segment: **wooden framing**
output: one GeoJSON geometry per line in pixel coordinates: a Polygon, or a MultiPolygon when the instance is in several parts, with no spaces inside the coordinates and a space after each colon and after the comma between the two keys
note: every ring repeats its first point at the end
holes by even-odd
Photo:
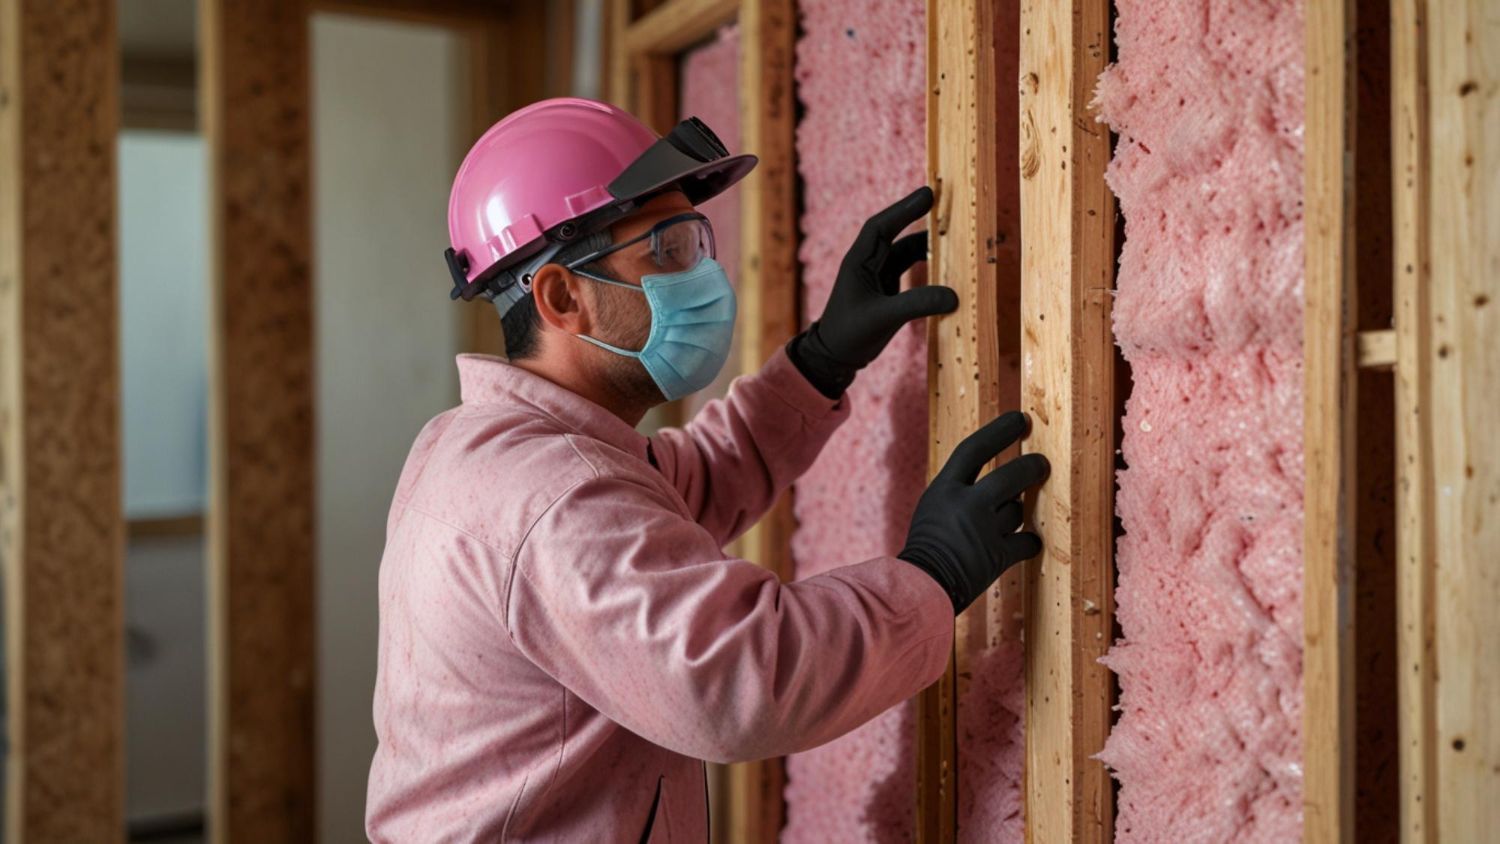
{"type": "Polygon", "coordinates": [[[117,303],[116,156],[119,98],[119,54],[93,45],[115,43],[116,4],[105,0],[53,3],[36,0],[0,0],[0,338],[0,559],[3,563],[6,685],[5,836],[8,841],[94,841],[120,838],[124,821],[124,732],[123,552],[117,303]]]}
{"type": "Polygon", "coordinates": [[[1112,787],[1102,763],[1095,759],[1109,731],[1112,680],[1098,660],[1111,644],[1113,613],[1114,364],[1115,356],[1110,320],[1114,264],[1115,203],[1103,180],[1110,153],[1109,137],[1089,111],[1096,80],[1109,58],[1110,4],[1105,0],[1023,0],[1021,14],[1022,399],[1034,427],[1024,449],[1046,454],[1052,462],[1052,476],[1032,498],[1034,525],[1047,545],[1039,563],[1029,564],[1026,597],[1026,822],[1029,841],[1110,841],[1113,836],[1112,787]]]}
{"type": "MultiPolygon", "coordinates": [[[[741,372],[754,371],[799,330],[800,265],[797,258],[794,63],[797,18],[795,0],[667,0],[635,18],[632,0],[608,0],[605,28],[607,88],[614,103],[633,112],[661,133],[678,123],[678,61],[682,51],[711,36],[719,26],[738,20],[741,44],[740,87],[742,148],[759,156],[760,164],[741,184],[741,261],[738,269],[741,337],[738,362],[741,372]]],[[[721,826],[734,842],[774,842],[783,823],[784,765],[780,758],[729,766],[726,789],[718,803],[727,807],[728,823],[721,826]]],[[[795,525],[789,492],[739,541],[739,553],[791,580],[790,539],[795,525]]],[[[668,425],[679,419],[668,414],[668,425]]]]}
{"type": "Polygon", "coordinates": [[[1500,683],[1493,668],[1500,663],[1500,621],[1493,609],[1500,596],[1496,549],[1500,549],[1500,458],[1491,434],[1500,415],[1500,349],[1494,342],[1500,300],[1500,184],[1500,65],[1500,20],[1483,0],[1435,4],[1422,0],[1394,0],[1392,7],[1394,174],[1398,456],[1398,555],[1403,841],[1479,841],[1491,836],[1500,824],[1500,683]]]}
{"type": "Polygon", "coordinates": [[[1354,571],[1357,350],[1357,315],[1353,268],[1353,92],[1352,41],[1354,12],[1352,0],[1324,0],[1309,4],[1306,20],[1306,127],[1305,182],[1306,298],[1304,320],[1304,449],[1306,470],[1304,500],[1304,634],[1303,689],[1304,839],[1321,843],[1354,839],[1354,571]]]}
{"type": "Polygon", "coordinates": [[[314,412],[311,242],[308,7],[299,0],[252,4],[205,0],[200,4],[201,120],[210,157],[210,229],[213,312],[210,420],[209,618],[210,636],[209,830],[216,841],[310,840],[315,834],[314,412]]]}
{"type": "MultiPolygon", "coordinates": [[[[290,0],[262,5],[206,0],[202,5],[200,112],[211,155],[215,297],[214,391],[211,410],[212,498],[210,520],[210,824],[214,840],[310,840],[316,831],[314,548],[314,426],[309,129],[309,15],[315,9],[453,26],[469,33],[473,71],[471,90],[474,136],[504,113],[544,95],[544,77],[567,78],[560,58],[547,63],[545,10],[541,3],[407,2],[396,0],[290,0]]],[[[465,346],[498,353],[503,347],[493,310],[471,306],[465,346]]]]}
{"type": "MultiPolygon", "coordinates": [[[[928,171],[936,199],[929,224],[928,282],[954,288],[961,305],[956,314],[928,321],[929,471],[935,475],[961,440],[1001,412],[1001,355],[1019,352],[1018,290],[1014,278],[1002,279],[996,250],[1000,243],[998,218],[999,122],[1015,116],[998,114],[995,4],[978,0],[928,0],[928,171]]],[[[954,656],[945,675],[917,697],[917,838],[923,842],[952,841],[957,833],[957,705],[976,633],[981,643],[1009,632],[1005,620],[1021,608],[1020,593],[1013,588],[984,596],[956,620],[954,656]]]]}

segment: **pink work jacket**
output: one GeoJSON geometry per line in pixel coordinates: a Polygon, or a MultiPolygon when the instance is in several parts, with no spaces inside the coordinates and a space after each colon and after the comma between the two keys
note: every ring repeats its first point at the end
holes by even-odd
{"type": "Polygon", "coordinates": [[[368,784],[366,830],[373,842],[534,841],[705,842],[709,836],[704,761],[752,760],[800,751],[831,741],[920,690],[943,674],[952,647],[953,611],[948,596],[926,573],[894,557],[875,558],[792,583],[721,549],[751,525],[810,463],[848,412],[848,398],[827,400],[798,372],[782,350],[757,373],[734,380],[727,398],[709,402],[688,425],[646,437],[603,408],[499,358],[465,355],[458,359],[463,404],[427,423],[409,455],[393,500],[381,568],[379,665],[373,712],[379,741],[368,784]]]}

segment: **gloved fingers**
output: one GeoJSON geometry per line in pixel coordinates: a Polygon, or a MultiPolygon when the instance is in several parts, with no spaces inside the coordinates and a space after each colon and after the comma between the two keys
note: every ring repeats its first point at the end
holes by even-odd
{"type": "Polygon", "coordinates": [[[892,244],[879,273],[882,291],[887,295],[894,295],[899,291],[901,275],[917,263],[926,260],[928,247],[928,232],[924,230],[901,237],[892,244]]]}
{"type": "MultiPolygon", "coordinates": [[[[975,431],[958,444],[940,472],[942,478],[967,484],[973,483],[983,465],[1017,441],[1029,429],[1029,419],[1022,412],[1012,411],[1000,416],[975,431]]],[[[1015,498],[1014,494],[1002,498],[1015,498]]]]}
{"type": "Polygon", "coordinates": [[[976,483],[974,488],[989,501],[1004,501],[1017,498],[1027,490],[1042,483],[1050,475],[1050,464],[1046,457],[1040,454],[1034,453],[1021,456],[1002,465],[976,483]]]}
{"type": "Polygon", "coordinates": [[[1013,500],[1000,505],[996,512],[996,526],[1002,535],[1012,534],[1021,526],[1023,518],[1023,508],[1021,502],[1013,500]]]}
{"type": "Polygon", "coordinates": [[[866,221],[854,244],[867,254],[873,253],[877,243],[881,241],[890,242],[905,228],[929,212],[933,204],[933,193],[930,187],[924,186],[872,216],[866,221]]]}
{"type": "Polygon", "coordinates": [[[957,309],[959,302],[956,292],[949,287],[938,285],[924,285],[901,293],[887,300],[883,306],[889,317],[900,325],[919,318],[949,313],[957,309]]]}
{"type": "Polygon", "coordinates": [[[1037,534],[1030,532],[1020,532],[1007,537],[1001,542],[1007,560],[1011,563],[1020,562],[1037,556],[1043,551],[1043,543],[1037,534]]]}

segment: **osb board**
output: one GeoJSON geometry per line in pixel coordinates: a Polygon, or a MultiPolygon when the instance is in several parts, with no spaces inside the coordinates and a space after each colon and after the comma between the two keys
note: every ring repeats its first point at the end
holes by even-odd
{"type": "Polygon", "coordinates": [[[8,726],[6,821],[9,840],[88,841],[118,839],[123,825],[123,561],[117,315],[116,136],[118,125],[118,54],[114,51],[116,3],[99,0],[5,0],[0,6],[0,329],[0,532],[3,536],[8,726]]]}
{"type": "Polygon", "coordinates": [[[210,153],[215,343],[211,409],[210,632],[212,657],[210,700],[210,823],[216,840],[259,841],[310,840],[315,827],[314,702],[313,380],[308,81],[309,42],[307,8],[295,0],[249,4],[212,0],[201,5],[202,111],[210,153]]]}

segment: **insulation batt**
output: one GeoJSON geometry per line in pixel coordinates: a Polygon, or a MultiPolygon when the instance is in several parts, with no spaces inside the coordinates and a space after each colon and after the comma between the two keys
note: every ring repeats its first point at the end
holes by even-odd
{"type": "MultiPolygon", "coordinates": [[[[695,115],[708,125],[731,152],[755,151],[742,148],[738,89],[740,50],[739,28],[732,25],[724,27],[708,42],[685,53],[679,69],[681,88],[679,99],[680,120],[695,115]]],[[[717,260],[725,269],[731,281],[738,285],[740,269],[741,188],[736,186],[700,205],[696,209],[709,218],[715,237],[717,260]]],[[[738,361],[742,325],[737,321],[730,360],[710,386],[684,399],[686,418],[691,418],[710,399],[726,395],[730,381],[742,372],[755,372],[763,361],[738,361]]]]}
{"type": "MultiPolygon", "coordinates": [[[[796,133],[805,211],[802,221],[803,311],[809,320],[823,311],[840,261],[866,218],[926,181],[925,10],[923,0],[802,0],[799,4],[803,32],[796,50],[798,94],[806,110],[796,133]]],[[[919,324],[903,329],[851,388],[852,417],[837,431],[812,468],[795,486],[795,507],[799,525],[791,544],[798,578],[871,556],[896,553],[902,547],[913,508],[926,484],[928,435],[925,328],[919,324]]],[[[906,841],[913,839],[914,707],[907,702],[828,745],[788,758],[784,842],[906,841]]],[[[996,833],[1007,818],[1016,825],[1021,751],[1019,649],[1005,648],[987,653],[971,693],[978,703],[960,727],[973,737],[968,763],[975,766],[965,797],[976,819],[975,831],[996,833]]]]}
{"type": "MultiPolygon", "coordinates": [[[[805,0],[799,3],[803,31],[796,48],[797,93],[805,108],[796,139],[805,210],[802,221],[803,312],[809,320],[823,311],[840,262],[866,218],[925,182],[925,15],[922,0],[805,0]]],[[[791,543],[798,578],[851,562],[900,551],[913,508],[926,483],[927,415],[925,337],[919,327],[901,330],[881,356],[861,373],[850,390],[851,417],[834,435],[810,470],[796,483],[794,500],[798,526],[791,543]]],[[[913,836],[912,796],[915,788],[913,706],[908,701],[832,743],[788,758],[784,842],[906,841],[913,836]]]]}
{"type": "Polygon", "coordinates": [[[1126,412],[1117,508],[1126,532],[1118,547],[1117,617],[1123,633],[1105,661],[1120,676],[1120,717],[1102,755],[1120,782],[1116,831],[1120,842],[1289,841],[1300,838],[1301,766],[1302,292],[1303,12],[1300,0],[1118,0],[1118,61],[1101,78],[1097,94],[1103,116],[1121,138],[1107,177],[1127,222],[1114,311],[1115,333],[1135,379],[1126,412]]]}

